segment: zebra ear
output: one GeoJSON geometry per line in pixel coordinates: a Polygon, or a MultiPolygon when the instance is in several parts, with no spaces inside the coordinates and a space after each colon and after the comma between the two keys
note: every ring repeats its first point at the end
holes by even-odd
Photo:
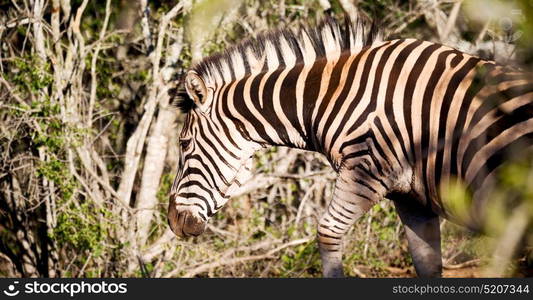
{"type": "Polygon", "coordinates": [[[196,72],[190,71],[187,75],[185,80],[185,84],[187,92],[191,97],[198,107],[202,107],[206,100],[207,90],[206,86],[204,82],[196,72]]]}

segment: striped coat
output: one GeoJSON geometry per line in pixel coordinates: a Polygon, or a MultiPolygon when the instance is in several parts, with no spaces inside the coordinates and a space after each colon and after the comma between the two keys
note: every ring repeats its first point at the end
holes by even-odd
{"type": "Polygon", "coordinates": [[[255,151],[265,146],[280,145],[319,152],[325,155],[338,175],[334,196],[318,224],[318,240],[325,276],[342,276],[342,238],[352,224],[377,202],[385,198],[392,199],[405,226],[410,250],[419,276],[440,276],[441,270],[439,215],[475,228],[483,222],[485,204],[499,168],[511,155],[522,154],[533,145],[533,82],[530,76],[438,44],[410,39],[382,41],[372,26],[361,21],[340,23],[329,18],[319,26],[271,32],[243,42],[219,54],[206,58],[189,71],[185,80],[186,94],[182,95],[180,106],[187,116],[180,138],[180,168],[173,187],[169,207],[169,225],[177,235],[188,236],[202,233],[209,218],[228,201],[234,191],[247,177],[247,163],[255,151]],[[468,218],[459,219],[448,206],[448,190],[460,182],[472,196],[468,218]]]}

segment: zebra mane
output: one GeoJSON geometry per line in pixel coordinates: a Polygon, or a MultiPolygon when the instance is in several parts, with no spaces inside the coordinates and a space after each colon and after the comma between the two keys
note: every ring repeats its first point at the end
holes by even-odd
{"type": "Polygon", "coordinates": [[[359,17],[353,21],[345,17],[343,23],[331,17],[326,17],[316,26],[300,26],[296,29],[279,29],[262,33],[255,37],[246,39],[234,45],[223,51],[207,57],[191,68],[203,79],[207,86],[216,87],[243,78],[247,76],[293,66],[300,63],[311,64],[316,60],[324,57],[334,59],[344,52],[358,53],[364,48],[381,39],[381,35],[375,23],[366,21],[359,17]]]}

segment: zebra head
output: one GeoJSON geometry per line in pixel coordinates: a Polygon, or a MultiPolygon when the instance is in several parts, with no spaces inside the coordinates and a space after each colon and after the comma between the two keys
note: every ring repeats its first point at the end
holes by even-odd
{"type": "Polygon", "coordinates": [[[186,118],[179,139],[180,156],[178,173],[171,190],[168,213],[168,219],[170,227],[175,234],[182,237],[197,236],[205,230],[208,220],[216,211],[220,209],[250,175],[250,166],[252,154],[257,148],[257,144],[244,137],[242,132],[235,125],[236,120],[218,111],[223,109],[219,99],[223,93],[215,85],[207,84],[205,80],[194,71],[189,71],[185,79],[186,92],[181,95],[181,101],[179,105],[182,111],[186,113],[186,118]]]}

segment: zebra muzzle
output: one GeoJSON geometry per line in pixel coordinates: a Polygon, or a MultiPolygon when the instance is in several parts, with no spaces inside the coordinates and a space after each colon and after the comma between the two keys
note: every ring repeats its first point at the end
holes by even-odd
{"type": "Polygon", "coordinates": [[[169,210],[168,219],[171,230],[178,236],[182,237],[197,236],[201,234],[205,231],[206,226],[206,222],[200,218],[194,215],[191,211],[187,210],[178,210],[175,205],[171,205],[169,210]]]}

